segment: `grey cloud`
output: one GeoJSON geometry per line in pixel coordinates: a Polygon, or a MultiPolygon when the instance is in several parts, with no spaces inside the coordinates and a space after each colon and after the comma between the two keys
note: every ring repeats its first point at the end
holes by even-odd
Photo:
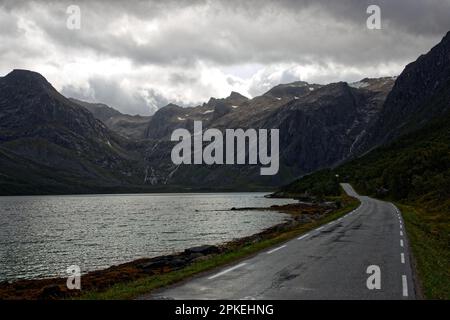
{"type": "MultiPolygon", "coordinates": [[[[132,93],[124,91],[115,80],[97,77],[89,79],[89,88],[79,88],[69,85],[62,88],[61,93],[67,97],[71,97],[90,102],[99,102],[104,103],[124,113],[133,115],[135,114],[148,115],[154,112],[154,106],[148,103],[144,97],[135,92],[132,93]]],[[[154,101],[159,101],[161,97],[157,97],[154,101]]]]}
{"type": "Polygon", "coordinates": [[[169,82],[173,84],[174,85],[189,85],[199,80],[194,76],[187,73],[184,73],[180,72],[178,73],[170,73],[169,78],[169,82]]]}
{"type": "Polygon", "coordinates": [[[66,64],[77,63],[87,57],[96,61],[118,58],[130,62],[131,68],[115,73],[121,76],[130,76],[130,81],[137,87],[131,92],[122,92],[118,79],[102,76],[101,69],[93,71],[85,89],[64,82],[63,93],[82,99],[107,103],[123,112],[147,114],[169,102],[190,104],[199,99],[208,96],[213,89],[222,94],[230,86],[241,86],[244,80],[224,75],[219,91],[216,83],[202,83],[199,79],[202,75],[198,70],[200,65],[217,69],[249,64],[267,67],[269,71],[252,80],[247,89],[254,96],[279,83],[298,80],[300,75],[288,68],[273,78],[269,66],[276,64],[308,66],[313,65],[322,70],[306,80],[320,83],[357,78],[368,70],[375,70],[369,76],[377,75],[376,68],[385,65],[393,65],[393,70],[397,70],[431,48],[450,28],[450,0],[341,0],[337,1],[321,0],[215,0],[124,1],[50,0],[44,1],[0,0],[0,70],[20,66],[21,62],[47,70],[61,70],[66,64]],[[382,10],[383,30],[367,30],[366,25],[366,9],[369,4],[379,4],[382,10]],[[65,26],[67,16],[65,10],[69,4],[79,4],[82,10],[82,30],[70,31],[65,26]],[[23,32],[18,25],[19,20],[35,23],[36,41],[24,41],[23,32]],[[144,68],[157,69],[159,73],[150,79],[135,77],[144,68]],[[146,29],[149,22],[155,23],[155,31],[146,29]],[[49,50],[55,53],[53,62],[47,57],[49,50]]]}
{"type": "Polygon", "coordinates": [[[366,21],[367,16],[360,13],[365,13],[368,5],[379,5],[382,11],[383,18],[388,20],[390,27],[401,29],[412,34],[427,36],[443,36],[450,28],[449,16],[450,10],[450,0],[339,0],[335,1],[323,0],[281,0],[277,1],[265,0],[249,0],[240,2],[236,0],[220,0],[226,3],[232,2],[234,8],[245,8],[250,11],[260,10],[261,11],[266,10],[267,6],[276,3],[275,6],[281,10],[285,10],[298,12],[307,8],[311,8],[315,7],[327,12],[342,21],[354,23],[360,25],[364,25],[366,21]]]}
{"type": "Polygon", "coordinates": [[[207,61],[221,65],[231,65],[246,62],[260,63],[287,62],[308,63],[320,60],[365,64],[379,63],[388,60],[398,62],[410,58],[437,41],[450,27],[448,16],[450,9],[450,0],[423,1],[419,0],[389,1],[385,0],[297,1],[284,0],[280,1],[258,0],[228,1],[163,1],[128,1],[125,8],[124,2],[80,1],[82,8],[82,30],[74,33],[64,28],[65,16],[62,12],[68,2],[53,2],[52,17],[35,21],[52,40],[66,47],[90,49],[105,55],[128,58],[136,64],[183,65],[190,66],[199,61],[207,61]],[[160,32],[152,36],[146,44],[137,43],[133,37],[133,33],[145,38],[147,31],[139,29],[119,35],[106,32],[104,26],[117,24],[117,28],[121,27],[119,18],[125,14],[139,20],[151,21],[156,18],[162,27],[160,32]],[[382,16],[385,21],[385,31],[368,31],[365,26],[367,15],[365,11],[369,4],[379,4],[382,9],[382,16]]]}
{"type": "Polygon", "coordinates": [[[153,112],[162,107],[167,105],[172,102],[166,97],[155,89],[146,89],[145,92],[146,98],[149,103],[151,107],[153,112]]]}
{"type": "MultiPolygon", "coordinates": [[[[184,101],[174,99],[170,99],[157,89],[151,88],[145,88],[141,90],[124,90],[116,80],[97,76],[93,77],[88,80],[88,87],[79,87],[72,85],[67,85],[62,88],[61,92],[64,96],[74,98],[85,101],[95,103],[102,102],[118,110],[123,113],[133,115],[137,114],[144,115],[151,115],[160,108],[172,103],[182,106],[187,106],[192,105],[184,101]]],[[[189,83],[179,82],[187,87],[189,83]]]]}

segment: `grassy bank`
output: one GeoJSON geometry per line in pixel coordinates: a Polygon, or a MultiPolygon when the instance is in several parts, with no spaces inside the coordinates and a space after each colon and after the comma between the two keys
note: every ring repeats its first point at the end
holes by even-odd
{"type": "Polygon", "coordinates": [[[430,211],[407,205],[395,203],[401,209],[405,222],[406,229],[413,254],[415,258],[417,272],[419,277],[421,289],[425,298],[430,299],[450,299],[450,252],[449,248],[450,240],[450,224],[447,215],[441,214],[437,212],[430,211]]]}
{"type": "Polygon", "coordinates": [[[335,197],[329,200],[340,200],[342,207],[336,210],[324,217],[316,221],[298,225],[289,230],[272,235],[271,237],[254,243],[247,243],[237,246],[226,252],[211,257],[206,260],[196,262],[189,266],[182,269],[164,274],[144,277],[130,282],[118,283],[103,291],[91,291],[85,292],[76,299],[132,299],[144,294],[148,293],[155,289],[176,283],[205,271],[234,262],[252,256],[260,251],[292,239],[300,235],[338,218],[353,210],[359,205],[359,201],[342,194],[340,197],[335,197]]]}

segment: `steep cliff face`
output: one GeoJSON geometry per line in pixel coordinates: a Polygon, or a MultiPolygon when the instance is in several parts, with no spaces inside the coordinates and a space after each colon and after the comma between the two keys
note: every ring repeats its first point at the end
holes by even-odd
{"type": "Polygon", "coordinates": [[[354,146],[365,136],[367,127],[375,121],[384,101],[394,82],[395,78],[383,78],[379,79],[365,79],[356,84],[338,83],[322,86],[300,82],[277,86],[262,96],[249,100],[242,100],[239,105],[233,105],[225,99],[212,99],[206,104],[193,108],[183,108],[171,105],[161,109],[155,114],[149,126],[148,136],[150,146],[145,153],[150,177],[147,181],[152,184],[174,184],[178,185],[212,187],[219,185],[231,189],[235,186],[275,186],[289,181],[298,176],[321,168],[335,165],[347,159],[354,152],[354,146]],[[238,166],[172,165],[170,158],[170,151],[174,144],[169,141],[171,132],[177,128],[186,128],[192,132],[194,120],[202,120],[204,129],[217,128],[224,131],[226,128],[280,129],[280,170],[278,175],[271,177],[260,177],[259,166],[243,165],[238,166]]]}
{"type": "Polygon", "coordinates": [[[369,133],[359,146],[361,150],[373,148],[373,147],[391,142],[399,136],[420,128],[425,125],[431,120],[435,119],[444,114],[450,109],[450,31],[438,45],[437,45],[426,54],[421,56],[414,62],[408,65],[398,78],[392,90],[389,94],[377,121],[368,129],[369,133]]]}
{"type": "MultiPolygon", "coordinates": [[[[39,74],[33,72],[22,70],[15,70],[6,76],[0,79],[0,111],[1,109],[0,119],[2,126],[2,141],[7,141],[13,139],[24,137],[33,137],[46,134],[53,135],[56,131],[62,135],[63,128],[70,130],[71,133],[86,137],[94,138],[105,143],[108,139],[108,134],[104,124],[98,121],[86,110],[71,102],[61,95],[39,74]]],[[[66,142],[70,144],[71,140],[66,142]]]]}
{"type": "Polygon", "coordinates": [[[353,146],[363,134],[381,107],[374,100],[378,92],[353,88],[346,83],[337,83],[320,88],[304,98],[293,101],[280,109],[275,116],[267,119],[266,126],[276,126],[280,131],[282,156],[286,165],[297,168],[299,174],[310,172],[325,167],[332,166],[344,160],[352,151],[353,146]]]}
{"type": "MultiPolygon", "coordinates": [[[[111,131],[84,108],[72,102],[61,95],[39,74],[24,70],[15,70],[6,76],[0,79],[0,147],[2,154],[1,178],[18,185],[25,185],[30,183],[31,176],[27,177],[28,167],[35,167],[34,175],[39,176],[39,172],[46,175],[42,179],[49,188],[65,188],[64,183],[55,181],[63,177],[73,179],[73,185],[88,182],[99,185],[120,185],[133,182],[132,176],[137,175],[138,170],[134,164],[138,161],[134,154],[125,150],[124,146],[128,142],[111,131]],[[29,163],[24,167],[16,171],[8,168],[15,168],[20,163],[29,163]]],[[[39,181],[32,181],[38,186],[39,181]]]]}

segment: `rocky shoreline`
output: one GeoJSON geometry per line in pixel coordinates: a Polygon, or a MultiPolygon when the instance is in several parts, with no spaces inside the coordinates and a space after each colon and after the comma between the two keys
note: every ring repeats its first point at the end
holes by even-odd
{"type": "Polygon", "coordinates": [[[244,246],[274,237],[299,225],[315,221],[339,208],[340,204],[336,202],[312,203],[301,202],[287,205],[276,205],[266,208],[234,208],[230,210],[268,210],[286,213],[292,216],[289,220],[271,227],[259,233],[246,237],[237,239],[217,246],[205,245],[189,248],[179,253],[151,258],[144,258],[110,267],[106,269],[89,272],[83,275],[81,279],[81,290],[69,290],[66,286],[66,278],[57,278],[26,280],[19,280],[12,282],[0,282],[0,300],[33,299],[61,299],[74,298],[86,291],[102,291],[118,283],[123,283],[154,275],[162,274],[181,269],[199,261],[206,260],[215,255],[232,251],[244,246]]]}

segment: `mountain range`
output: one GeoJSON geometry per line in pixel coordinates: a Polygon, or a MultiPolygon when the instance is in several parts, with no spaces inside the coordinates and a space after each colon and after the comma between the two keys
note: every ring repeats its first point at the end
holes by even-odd
{"type": "Polygon", "coordinates": [[[99,192],[140,192],[158,190],[249,190],[269,189],[288,183],[297,178],[320,169],[334,167],[365,154],[374,148],[391,143],[399,137],[419,129],[449,112],[450,36],[448,33],[440,44],[414,62],[408,65],[399,77],[364,79],[355,83],[338,82],[326,85],[312,84],[300,81],[276,86],[261,96],[250,99],[236,92],[223,99],[211,98],[207,103],[187,109],[170,103],[149,117],[126,115],[104,104],[90,103],[64,97],[40,74],[24,70],[15,70],[0,79],[0,194],[84,193],[99,192]],[[175,165],[171,162],[170,153],[174,143],[169,140],[173,129],[184,128],[192,131],[195,120],[202,120],[204,129],[217,128],[221,130],[229,128],[280,129],[280,172],[274,176],[259,176],[259,166],[251,165],[175,165]]]}
{"type": "Polygon", "coordinates": [[[387,196],[392,199],[416,201],[434,208],[439,208],[443,211],[450,211],[450,31],[440,44],[406,68],[397,80],[371,130],[362,140],[361,144],[371,145],[373,150],[367,151],[363,156],[353,159],[333,168],[320,171],[302,178],[282,188],[281,192],[298,193],[314,190],[323,194],[335,194],[339,193],[336,175],[347,181],[351,181],[361,192],[379,197],[387,196]]]}

